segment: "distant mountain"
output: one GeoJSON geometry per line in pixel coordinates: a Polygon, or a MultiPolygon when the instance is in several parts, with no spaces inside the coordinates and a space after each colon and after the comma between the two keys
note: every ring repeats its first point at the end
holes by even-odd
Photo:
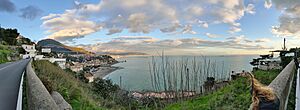
{"type": "Polygon", "coordinates": [[[96,54],[100,54],[113,55],[118,55],[122,56],[131,55],[148,55],[148,54],[140,52],[99,52],[96,54]]]}
{"type": "Polygon", "coordinates": [[[75,54],[92,54],[92,53],[81,48],[74,47],[68,46],[65,45],[55,40],[51,39],[45,39],[40,41],[36,44],[39,46],[45,48],[51,48],[51,52],[52,51],[59,53],[75,54]]]}

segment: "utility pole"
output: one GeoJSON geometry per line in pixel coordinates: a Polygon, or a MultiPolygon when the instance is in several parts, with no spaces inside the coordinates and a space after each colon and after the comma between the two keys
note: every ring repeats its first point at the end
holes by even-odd
{"type": "Polygon", "coordinates": [[[286,45],[286,39],[284,38],[283,50],[287,50],[286,45]]]}

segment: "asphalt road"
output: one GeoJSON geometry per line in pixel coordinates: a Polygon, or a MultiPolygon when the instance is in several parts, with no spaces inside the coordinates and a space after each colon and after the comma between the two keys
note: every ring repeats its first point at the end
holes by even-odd
{"type": "Polygon", "coordinates": [[[24,71],[29,61],[29,59],[25,59],[27,60],[22,60],[14,62],[2,64],[0,64],[0,110],[16,110],[17,104],[18,95],[20,84],[22,74],[24,71]]]}

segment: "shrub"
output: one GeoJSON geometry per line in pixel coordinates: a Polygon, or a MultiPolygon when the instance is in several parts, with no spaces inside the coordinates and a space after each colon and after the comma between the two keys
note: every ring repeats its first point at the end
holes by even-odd
{"type": "Polygon", "coordinates": [[[119,90],[120,90],[119,86],[115,84],[113,84],[111,80],[107,80],[99,78],[96,78],[92,84],[93,88],[93,91],[97,94],[98,94],[105,99],[110,98],[111,98],[111,96],[119,90]]]}

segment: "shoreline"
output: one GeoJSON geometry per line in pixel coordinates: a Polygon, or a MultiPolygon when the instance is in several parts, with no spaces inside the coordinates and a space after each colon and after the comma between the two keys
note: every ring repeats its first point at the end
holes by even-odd
{"type": "Polygon", "coordinates": [[[96,68],[99,69],[97,71],[92,73],[93,74],[95,78],[101,78],[102,79],[106,76],[115,71],[121,69],[125,69],[123,67],[115,66],[111,66],[118,63],[115,63],[109,66],[100,67],[96,68]]]}

